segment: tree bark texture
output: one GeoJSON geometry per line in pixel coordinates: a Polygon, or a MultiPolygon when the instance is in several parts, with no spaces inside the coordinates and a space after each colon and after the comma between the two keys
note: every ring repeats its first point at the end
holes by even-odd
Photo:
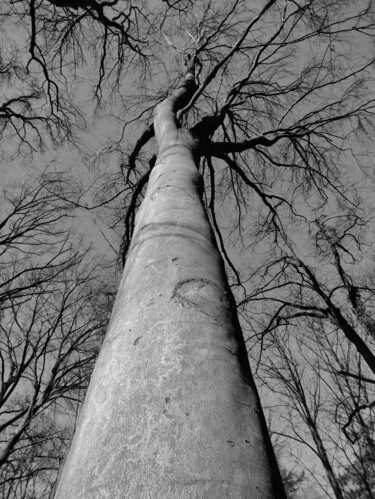
{"type": "Polygon", "coordinates": [[[188,82],[158,106],[154,124],[159,148],[158,160],[151,174],[146,195],[138,214],[135,231],[108,331],[97,362],[71,447],[57,487],[56,499],[128,498],[133,499],[216,499],[225,498],[258,499],[285,498],[283,488],[248,362],[246,350],[221,258],[201,200],[201,178],[196,166],[193,139],[176,125],[175,110],[183,105],[189,86],[188,82]]]}

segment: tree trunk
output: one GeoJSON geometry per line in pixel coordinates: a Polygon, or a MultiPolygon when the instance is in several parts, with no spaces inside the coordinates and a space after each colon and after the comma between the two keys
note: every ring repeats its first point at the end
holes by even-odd
{"type": "Polygon", "coordinates": [[[283,488],[248,362],[246,349],[222,261],[200,197],[201,178],[196,166],[194,143],[188,133],[177,129],[175,111],[184,104],[193,78],[188,72],[186,83],[158,107],[154,125],[159,148],[158,160],[151,174],[146,195],[137,217],[136,227],[109,328],[95,368],[73,441],[57,487],[56,499],[105,498],[156,499],[229,498],[258,499],[285,498],[283,488]]]}
{"type": "MultiPolygon", "coordinates": [[[[344,497],[340,486],[330,462],[324,445],[316,424],[309,415],[306,421],[315,444],[318,456],[321,462],[336,499],[344,499],[344,497]]],[[[307,412],[309,411],[306,405],[307,412]]]]}

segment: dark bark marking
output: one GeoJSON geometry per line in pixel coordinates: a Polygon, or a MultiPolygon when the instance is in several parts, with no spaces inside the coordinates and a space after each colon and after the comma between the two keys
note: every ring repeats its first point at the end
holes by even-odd
{"type": "Polygon", "coordinates": [[[230,314],[230,305],[224,290],[218,286],[215,282],[202,278],[193,278],[181,281],[177,283],[172,293],[171,300],[182,305],[184,307],[193,308],[215,320],[217,312],[222,311],[223,303],[230,314]]]}

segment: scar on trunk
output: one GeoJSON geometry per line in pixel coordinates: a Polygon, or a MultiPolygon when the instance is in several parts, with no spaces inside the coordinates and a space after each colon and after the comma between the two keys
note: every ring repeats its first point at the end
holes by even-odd
{"type": "Polygon", "coordinates": [[[227,305],[228,311],[230,307],[225,291],[222,289],[213,281],[201,278],[193,278],[178,282],[172,292],[171,301],[178,303],[187,308],[194,308],[200,312],[214,319],[217,312],[222,309],[223,305],[227,305]]]}

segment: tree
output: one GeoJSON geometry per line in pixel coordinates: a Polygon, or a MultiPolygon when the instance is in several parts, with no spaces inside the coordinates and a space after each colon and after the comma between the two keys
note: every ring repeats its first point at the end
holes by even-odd
{"type": "Polygon", "coordinates": [[[303,469],[311,482],[316,480],[322,488],[326,497],[350,498],[357,488],[362,498],[372,498],[371,465],[371,457],[374,448],[373,431],[373,384],[363,376],[363,362],[361,357],[349,341],[343,341],[340,330],[330,331],[323,321],[319,324],[316,319],[307,318],[303,326],[299,323],[299,328],[303,327],[303,335],[291,329],[275,330],[264,339],[264,350],[259,368],[259,378],[273,394],[274,404],[279,407],[278,414],[273,417],[277,421],[272,425],[274,433],[292,444],[289,456],[295,463],[297,470],[303,469]],[[307,455],[313,453],[318,457],[326,477],[319,477],[319,471],[311,469],[307,455]],[[306,463],[302,463],[297,450],[298,446],[306,457],[306,463]]]}
{"type": "Polygon", "coordinates": [[[213,497],[233,493],[239,496],[284,497],[283,489],[248,363],[245,346],[234,308],[233,298],[225,278],[221,260],[200,199],[200,180],[194,157],[194,142],[187,132],[177,128],[175,115],[190,99],[196,89],[194,59],[187,57],[187,72],[184,85],[158,106],[154,123],[158,146],[158,158],[149,179],[148,191],[138,217],[138,223],[110,327],[92,378],[70,453],[59,481],[56,497],[99,494],[164,497],[190,497],[204,494],[213,497]],[[124,419],[124,425],[119,424],[120,414],[124,419]]]}
{"type": "MultiPolygon", "coordinates": [[[[278,461],[287,499],[299,499],[299,492],[304,484],[306,476],[304,471],[297,471],[296,467],[289,461],[285,466],[282,462],[284,456],[289,454],[285,452],[285,447],[281,441],[274,438],[273,441],[273,445],[277,459],[278,461]]],[[[271,433],[271,438],[273,437],[272,432],[272,425],[268,424],[269,429],[271,433]]]]}
{"type": "Polygon", "coordinates": [[[374,473],[375,469],[374,456],[374,446],[366,445],[368,442],[364,442],[365,444],[362,448],[362,451],[355,462],[350,464],[350,466],[346,466],[340,478],[341,486],[345,492],[347,497],[355,499],[364,498],[372,499],[375,495],[374,473]]]}
{"type": "MultiPolygon", "coordinates": [[[[263,264],[270,269],[275,255],[298,254],[298,235],[307,236],[312,221],[324,219],[336,206],[361,209],[363,181],[359,176],[360,168],[366,169],[371,146],[366,137],[373,127],[373,72],[372,37],[374,28],[372,4],[314,0],[277,0],[256,4],[235,0],[226,3],[196,2],[164,2],[160,16],[148,17],[155,3],[143,2],[128,14],[141,13],[153,22],[125,23],[126,29],[142,28],[149,43],[139,54],[124,42],[126,51],[124,58],[108,40],[119,40],[120,29],[107,22],[116,19],[119,2],[43,2],[14,2],[11,8],[13,19],[23,19],[31,63],[43,68],[44,80],[55,93],[50,93],[50,103],[58,102],[56,95],[68,96],[65,81],[76,82],[83,78],[84,54],[98,76],[93,85],[82,84],[81,93],[89,92],[96,97],[96,120],[108,111],[105,121],[110,139],[103,149],[106,156],[121,163],[119,171],[102,174],[108,181],[99,203],[104,208],[108,205],[112,227],[118,231],[124,219],[123,261],[127,261],[126,276],[133,258],[132,250],[143,231],[133,234],[137,210],[140,218],[149,216],[144,206],[149,204],[145,188],[158,174],[153,137],[158,141],[160,162],[164,138],[157,124],[165,107],[184,76],[176,68],[185,54],[190,54],[189,70],[196,69],[195,80],[187,78],[188,99],[173,110],[175,123],[171,128],[192,150],[194,162],[201,167],[203,199],[227,266],[228,274],[239,303],[242,322],[246,325],[246,304],[252,307],[250,336],[254,330],[262,343],[265,331],[258,327],[258,318],[269,306],[260,290],[258,297],[253,288],[269,290],[267,273],[260,275],[255,271],[263,264]],[[237,246],[245,257],[239,265],[232,246],[237,246]],[[128,75],[118,71],[126,59],[128,75]],[[255,257],[262,252],[263,262],[255,257]],[[139,138],[136,142],[133,135],[139,132],[139,138]],[[258,308],[259,299],[265,306],[258,308]]],[[[191,288],[185,284],[172,296],[185,310],[199,307],[208,284],[191,288]]],[[[371,343],[361,328],[357,334],[366,358],[371,361],[371,343]]],[[[342,318],[353,328],[344,310],[333,304],[336,308],[325,312],[331,317],[334,310],[337,320],[342,318]]],[[[185,279],[197,279],[194,267],[196,260],[190,260],[192,276],[185,279]]],[[[307,301],[313,294],[309,288],[300,286],[303,293],[308,289],[307,301]]],[[[132,340],[142,345],[141,333],[132,340]]],[[[164,399],[166,404],[174,400],[167,394],[164,399]]],[[[95,147],[96,158],[104,158],[95,147]]],[[[289,281],[276,289],[287,289],[289,281]]],[[[87,119],[94,107],[89,105],[87,119]]]]}
{"type": "Polygon", "coordinates": [[[60,198],[63,173],[46,173],[36,180],[26,179],[19,185],[9,186],[2,200],[2,218],[0,224],[1,281],[0,290],[0,462],[1,472],[0,489],[4,497],[47,497],[54,483],[62,454],[67,444],[71,429],[67,422],[73,420],[87,384],[108,319],[108,307],[111,303],[112,289],[103,277],[103,270],[87,247],[75,248],[71,219],[73,215],[71,207],[60,198]]]}
{"type": "Polygon", "coordinates": [[[275,305],[269,309],[268,318],[261,335],[292,323],[298,324],[299,319],[309,317],[330,322],[333,327],[337,327],[345,338],[354,345],[365,361],[373,376],[375,372],[375,356],[373,352],[374,345],[373,341],[374,333],[373,305],[374,291],[371,280],[362,276],[361,264],[367,263],[366,251],[370,244],[365,233],[371,226],[371,221],[353,210],[336,216],[332,215],[325,221],[317,220],[308,227],[313,236],[309,241],[315,258],[319,260],[319,266],[305,263],[306,258],[300,257],[291,244],[275,250],[276,258],[257,271],[261,274],[269,276],[267,283],[254,291],[245,301],[250,303],[258,301],[260,296],[275,305]]]}
{"type": "Polygon", "coordinates": [[[290,434],[290,438],[306,445],[316,454],[321,462],[329,484],[336,499],[344,498],[334,466],[334,458],[327,449],[324,440],[324,433],[326,429],[322,421],[323,417],[321,408],[327,404],[322,386],[324,378],[320,375],[314,378],[306,372],[306,358],[302,355],[297,355],[298,348],[292,348],[291,344],[281,335],[275,336],[273,337],[274,349],[274,359],[266,363],[266,371],[265,378],[275,393],[281,393],[283,397],[287,416],[285,417],[290,434]],[[304,434],[307,428],[309,435],[306,439],[304,434]],[[303,359],[303,363],[298,359],[303,359]]]}
{"type": "Polygon", "coordinates": [[[74,118],[74,114],[78,114],[78,106],[71,111],[68,106],[74,101],[74,97],[67,85],[67,80],[72,81],[78,72],[81,78],[90,77],[91,55],[96,58],[95,73],[94,96],[99,103],[111,93],[119,91],[121,75],[135,64],[147,65],[147,60],[153,53],[147,36],[162,22],[163,14],[159,9],[154,9],[146,3],[130,4],[124,0],[112,0],[108,1],[96,0],[15,0],[4,5],[5,26],[9,26],[11,20],[16,23],[21,19],[23,40],[27,40],[28,57],[24,58],[27,70],[41,72],[39,78],[40,86],[44,91],[46,102],[50,114],[56,121],[59,116],[74,118]],[[85,72],[78,71],[81,65],[85,68],[85,72]],[[110,88],[108,94],[105,88],[110,88]]]}
{"type": "Polygon", "coordinates": [[[49,106],[46,92],[40,76],[32,72],[23,64],[21,50],[14,41],[9,40],[9,29],[3,21],[5,15],[2,11],[4,4],[0,8],[0,21],[2,28],[0,39],[2,43],[2,48],[0,54],[0,126],[1,154],[4,159],[9,160],[9,158],[29,155],[45,148],[50,142],[56,146],[67,140],[74,141],[75,130],[82,128],[82,115],[71,100],[67,105],[66,98],[60,97],[58,106],[53,105],[50,98],[49,106]]]}

